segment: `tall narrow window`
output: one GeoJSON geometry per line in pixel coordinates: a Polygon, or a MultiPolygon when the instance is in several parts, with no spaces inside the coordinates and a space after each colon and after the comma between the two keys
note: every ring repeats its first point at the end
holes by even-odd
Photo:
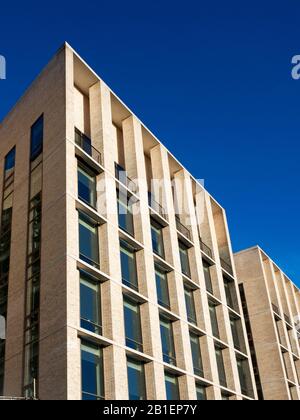
{"type": "MultiPolygon", "coordinates": [[[[2,212],[0,234],[0,316],[7,320],[7,314],[8,288],[9,280],[10,258],[11,238],[12,216],[13,209],[14,187],[15,155],[16,151],[14,147],[5,158],[3,186],[2,208],[2,212]]],[[[0,339],[0,395],[3,395],[4,389],[5,352],[5,340],[0,339]]]]}
{"type": "Polygon", "coordinates": [[[99,251],[98,228],[98,224],[91,219],[83,213],[79,212],[79,241],[80,259],[97,268],[101,267],[100,266],[99,261],[99,251]]]}
{"type": "Polygon", "coordinates": [[[44,121],[43,114],[35,123],[32,127],[31,130],[31,161],[34,161],[37,157],[41,155],[43,150],[43,134],[44,128],[43,130],[44,125],[44,121]]]}
{"type": "Polygon", "coordinates": [[[81,327],[96,334],[102,335],[101,318],[101,301],[100,286],[99,282],[94,280],[89,276],[83,273],[80,273],[80,303],[81,323],[81,327]]]}
{"type": "Polygon", "coordinates": [[[235,348],[240,351],[245,351],[245,343],[241,319],[233,316],[231,316],[230,319],[231,328],[232,332],[233,340],[235,348]]]}
{"type": "Polygon", "coordinates": [[[128,380],[129,396],[129,400],[146,400],[146,387],[145,380],[144,363],[128,357],[127,364],[128,380]]]}
{"type": "Polygon", "coordinates": [[[196,315],[195,305],[193,291],[189,288],[186,285],[184,289],[185,297],[186,308],[187,314],[187,318],[189,322],[196,325],[197,324],[196,315]]]}
{"type": "Polygon", "coordinates": [[[207,291],[213,294],[213,290],[212,281],[210,270],[210,266],[207,262],[203,260],[203,264],[204,274],[206,286],[207,291]]]}
{"type": "Polygon", "coordinates": [[[196,390],[197,400],[202,401],[207,400],[207,396],[206,387],[200,384],[196,384],[196,390]]]}
{"type": "Polygon", "coordinates": [[[164,362],[172,365],[176,365],[176,359],[174,342],[173,331],[173,326],[171,321],[161,316],[160,321],[160,326],[161,334],[162,346],[163,358],[164,362]]]}
{"type": "Polygon", "coordinates": [[[131,197],[128,195],[126,191],[117,190],[117,194],[118,204],[118,209],[119,227],[127,233],[131,235],[132,236],[134,236],[134,223],[132,210],[132,206],[130,202],[131,197]]]}
{"type": "Polygon", "coordinates": [[[83,341],[81,345],[81,360],[82,382],[82,400],[105,400],[104,387],[104,380],[103,359],[102,348],[96,345],[83,341]]]}
{"type": "Polygon", "coordinates": [[[44,119],[42,115],[31,128],[30,176],[29,201],[28,217],[27,260],[26,293],[25,323],[24,342],[25,344],[24,355],[24,392],[26,397],[36,397],[35,390],[38,390],[39,368],[39,337],[40,333],[39,328],[40,295],[41,247],[42,223],[42,189],[43,167],[43,130],[44,119]]]}
{"type": "Polygon", "coordinates": [[[127,347],[129,347],[141,352],[143,351],[142,336],[140,314],[140,305],[133,300],[129,298],[124,296],[124,309],[125,329],[126,343],[127,347]]]}
{"type": "Polygon", "coordinates": [[[179,389],[178,378],[177,376],[167,373],[165,373],[165,377],[166,393],[167,400],[173,400],[175,401],[180,399],[179,393],[179,389]]]}
{"type": "Polygon", "coordinates": [[[224,387],[227,387],[227,381],[226,377],[224,361],[223,356],[223,351],[221,347],[215,346],[215,350],[217,363],[218,372],[220,385],[224,387]]]}
{"type": "Polygon", "coordinates": [[[80,200],[81,200],[90,206],[96,209],[97,205],[96,181],[96,175],[87,167],[82,163],[78,161],[78,196],[80,200]]]}
{"type": "Polygon", "coordinates": [[[152,242],[153,252],[162,258],[165,258],[164,248],[163,235],[163,228],[157,223],[153,220],[151,220],[151,226],[152,242]]]}
{"type": "Polygon", "coordinates": [[[156,282],[157,294],[158,304],[168,309],[170,309],[170,305],[169,292],[167,274],[157,267],[155,269],[156,282]]]}
{"type": "Polygon", "coordinates": [[[192,333],[190,333],[190,340],[192,353],[193,365],[195,375],[202,377],[204,376],[202,360],[199,337],[196,335],[192,333]]]}
{"type": "Polygon", "coordinates": [[[224,277],[224,284],[226,295],[227,304],[230,308],[235,310],[238,311],[238,306],[237,295],[234,281],[229,280],[228,278],[224,277]]]}
{"type": "Polygon", "coordinates": [[[216,305],[213,302],[209,301],[209,309],[213,336],[217,338],[220,338],[220,336],[218,322],[216,309],[216,305]]]}
{"type": "Polygon", "coordinates": [[[179,246],[181,265],[182,273],[188,277],[190,278],[191,276],[190,264],[189,262],[188,249],[183,243],[179,241],[179,246]]]}
{"type": "Polygon", "coordinates": [[[127,286],[136,290],[138,290],[138,281],[137,272],[136,257],[136,253],[131,246],[124,241],[120,241],[120,248],[121,264],[122,278],[122,282],[127,286]]]}
{"type": "Polygon", "coordinates": [[[251,397],[255,396],[254,395],[251,377],[250,371],[249,362],[247,359],[237,356],[237,363],[239,375],[240,382],[241,386],[242,394],[251,397]]]}

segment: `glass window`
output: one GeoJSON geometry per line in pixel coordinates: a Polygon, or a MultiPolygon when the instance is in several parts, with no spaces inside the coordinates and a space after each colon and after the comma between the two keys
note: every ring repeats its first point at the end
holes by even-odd
{"type": "Polygon", "coordinates": [[[96,182],[96,178],[95,174],[82,164],[80,162],[78,165],[78,197],[83,201],[94,208],[96,208],[97,204],[96,182]]]}
{"type": "Polygon", "coordinates": [[[152,220],[151,223],[152,244],[153,248],[153,252],[160,256],[160,257],[165,258],[164,250],[163,235],[163,228],[158,224],[152,220]]]}
{"type": "Polygon", "coordinates": [[[237,310],[237,296],[236,292],[235,285],[234,281],[230,281],[230,280],[224,277],[224,284],[226,295],[227,305],[231,308],[235,310],[237,310]]]}
{"type": "Polygon", "coordinates": [[[179,392],[178,377],[174,375],[167,373],[165,373],[165,378],[166,392],[167,400],[175,400],[175,401],[180,399],[179,392]]]}
{"type": "Polygon", "coordinates": [[[156,282],[157,294],[158,304],[168,309],[170,309],[170,305],[169,292],[167,274],[161,270],[157,267],[155,268],[156,282]]]}
{"type": "Polygon", "coordinates": [[[103,362],[103,356],[101,347],[92,344],[87,342],[82,342],[81,347],[81,358],[82,380],[82,400],[104,400],[104,385],[103,362]]]}
{"type": "Polygon", "coordinates": [[[197,324],[195,307],[193,291],[187,287],[184,288],[185,298],[186,308],[188,321],[193,324],[197,324]]]}
{"type": "Polygon", "coordinates": [[[189,262],[188,249],[185,245],[180,242],[179,241],[179,246],[181,265],[182,273],[188,277],[190,278],[191,276],[190,266],[189,262]]]}
{"type": "Polygon", "coordinates": [[[245,342],[243,336],[244,338],[242,327],[241,319],[233,317],[231,317],[230,320],[232,334],[235,348],[241,351],[245,351],[245,342]]]}
{"type": "Polygon", "coordinates": [[[176,363],[176,359],[174,343],[172,322],[169,320],[165,318],[161,317],[160,320],[160,326],[161,334],[162,346],[163,358],[164,362],[170,364],[175,365],[176,363]]]}
{"type": "Polygon", "coordinates": [[[254,396],[251,378],[249,363],[247,359],[241,358],[237,356],[237,361],[239,376],[241,386],[242,394],[247,396],[252,397],[254,396]]]}
{"type": "Polygon", "coordinates": [[[128,358],[127,362],[128,380],[129,396],[129,400],[147,400],[146,393],[145,376],[144,367],[144,363],[130,358],[128,358]]]}
{"type": "Polygon", "coordinates": [[[207,400],[207,396],[206,387],[200,384],[196,384],[196,390],[197,400],[203,400],[201,401],[207,400]]]}
{"type": "Polygon", "coordinates": [[[5,177],[4,175],[5,180],[11,176],[14,171],[15,163],[15,159],[16,151],[15,146],[8,154],[5,159],[5,177]]]}
{"type": "Polygon", "coordinates": [[[89,218],[82,213],[79,213],[79,239],[80,259],[97,268],[100,268],[99,261],[99,253],[98,230],[98,223],[94,222],[89,218]]]}
{"type": "Polygon", "coordinates": [[[136,257],[136,253],[125,241],[120,241],[121,268],[122,274],[122,280],[125,285],[138,291],[138,279],[137,274],[136,257]]]}
{"type": "Polygon", "coordinates": [[[129,347],[142,352],[143,351],[142,338],[141,324],[140,317],[140,305],[133,300],[128,298],[129,297],[124,297],[124,311],[125,327],[126,345],[129,347]]]}
{"type": "Polygon", "coordinates": [[[81,323],[81,327],[96,334],[102,335],[101,320],[101,304],[100,283],[94,280],[81,272],[80,277],[80,303],[81,323]]]}
{"type": "Polygon", "coordinates": [[[219,380],[221,386],[227,387],[227,382],[226,378],[224,361],[223,356],[223,351],[221,347],[215,346],[215,350],[217,363],[218,370],[219,380]]]}
{"type": "Polygon", "coordinates": [[[210,265],[205,261],[203,261],[204,276],[205,278],[206,287],[207,291],[213,294],[212,279],[211,280],[210,265]]]}
{"type": "Polygon", "coordinates": [[[132,211],[132,207],[130,203],[130,197],[126,192],[122,192],[118,190],[117,192],[118,206],[118,211],[119,227],[127,233],[131,235],[132,236],[134,236],[134,224],[132,211]]]}
{"type": "Polygon", "coordinates": [[[220,337],[218,323],[216,310],[216,306],[213,302],[209,302],[209,309],[211,322],[212,328],[212,332],[214,337],[218,338],[220,337]]]}
{"type": "Polygon", "coordinates": [[[192,333],[190,333],[190,339],[192,354],[193,363],[194,371],[195,375],[202,377],[204,376],[202,360],[200,346],[200,340],[198,336],[192,333]]]}
{"type": "Polygon", "coordinates": [[[43,118],[43,114],[34,124],[31,128],[31,161],[33,161],[42,153],[43,149],[43,127],[44,123],[43,118]]]}

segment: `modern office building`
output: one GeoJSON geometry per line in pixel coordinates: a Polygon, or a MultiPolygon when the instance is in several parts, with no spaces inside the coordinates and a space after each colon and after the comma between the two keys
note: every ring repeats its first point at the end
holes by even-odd
{"type": "Polygon", "coordinates": [[[1,393],[8,396],[47,399],[188,400],[257,399],[257,392],[226,218],[224,210],[73,50],[65,43],[0,125],[0,164],[2,200],[0,272],[0,314],[7,320],[7,337],[1,341],[0,374],[1,393]]]}
{"type": "Polygon", "coordinates": [[[259,398],[269,400],[300,400],[300,349],[299,345],[300,335],[300,291],[273,261],[258,247],[235,254],[235,260],[247,329],[251,350],[259,398]]]}

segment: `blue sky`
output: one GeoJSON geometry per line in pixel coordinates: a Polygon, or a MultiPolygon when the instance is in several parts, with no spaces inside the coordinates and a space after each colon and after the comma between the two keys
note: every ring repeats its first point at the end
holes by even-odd
{"type": "Polygon", "coordinates": [[[80,4],[54,1],[46,3],[27,1],[17,5],[11,1],[1,4],[0,53],[7,59],[7,81],[0,80],[0,121],[61,44],[67,40],[193,174],[196,178],[205,179],[206,187],[227,210],[234,250],[259,244],[300,286],[300,266],[299,262],[300,232],[299,160],[300,82],[291,78],[291,58],[300,52],[299,1],[253,0],[244,3],[236,0],[194,1],[117,1],[112,2],[92,1],[80,4]]]}

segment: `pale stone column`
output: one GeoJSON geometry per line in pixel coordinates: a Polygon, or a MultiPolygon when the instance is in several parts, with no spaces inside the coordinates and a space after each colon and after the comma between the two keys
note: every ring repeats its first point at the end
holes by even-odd
{"type": "Polygon", "coordinates": [[[119,400],[128,400],[127,366],[125,349],[119,346],[125,344],[123,298],[121,279],[120,252],[116,187],[113,180],[116,157],[116,140],[113,134],[110,93],[108,87],[101,81],[90,88],[91,130],[92,144],[101,152],[103,164],[106,170],[99,178],[98,205],[100,213],[106,217],[107,223],[99,228],[100,242],[101,270],[117,281],[107,281],[102,285],[103,331],[104,336],[119,344],[104,349],[104,374],[106,399],[119,400]]]}
{"type": "MultiPolygon", "coordinates": [[[[170,177],[170,172],[168,154],[165,147],[158,145],[151,150],[151,155],[153,178],[158,180],[162,180],[162,193],[165,200],[164,206],[169,217],[169,234],[164,237],[168,260],[172,262],[175,270],[170,277],[172,277],[173,286],[170,290],[170,295],[171,303],[174,309],[174,302],[176,302],[176,309],[181,320],[174,323],[173,327],[174,331],[175,347],[178,367],[189,372],[193,372],[193,367],[191,349],[189,345],[186,344],[190,342],[189,329],[186,319],[186,312],[184,291],[183,282],[183,278],[181,274],[181,267],[174,207],[170,177]]],[[[179,382],[181,395],[188,399],[196,399],[195,383],[193,377],[184,375],[179,382]]]]}
{"type": "Polygon", "coordinates": [[[123,133],[126,168],[129,177],[134,180],[138,180],[140,201],[135,208],[136,211],[134,217],[135,237],[139,242],[144,244],[144,250],[137,253],[137,266],[140,292],[148,297],[149,301],[141,306],[141,316],[144,352],[152,356],[156,360],[145,366],[148,399],[166,399],[165,389],[163,364],[157,362],[157,360],[162,360],[162,350],[160,338],[160,329],[158,308],[156,304],[157,298],[154,264],[151,233],[150,214],[148,203],[148,192],[146,171],[142,132],[142,128],[140,122],[132,116],[123,121],[123,133]]]}

